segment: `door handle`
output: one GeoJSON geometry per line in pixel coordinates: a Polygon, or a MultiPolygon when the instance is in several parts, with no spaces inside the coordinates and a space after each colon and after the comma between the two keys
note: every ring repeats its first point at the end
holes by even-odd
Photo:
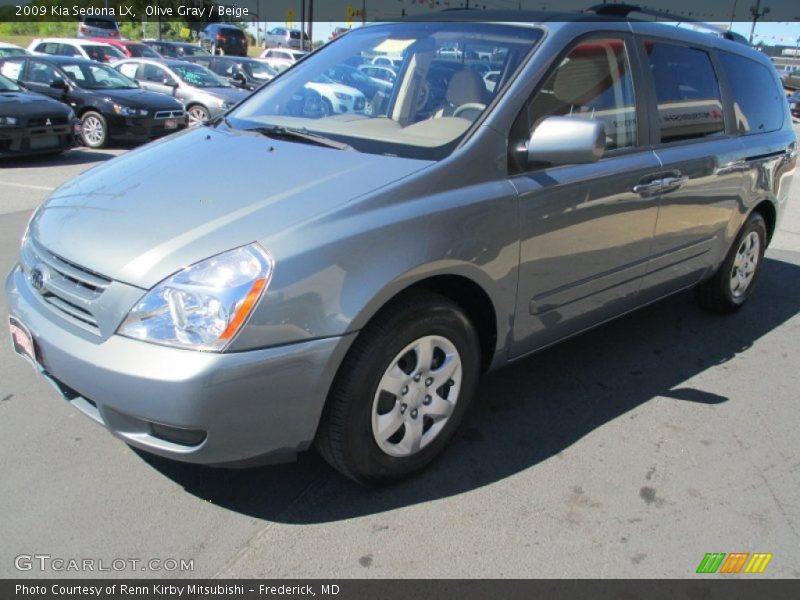
{"type": "Polygon", "coordinates": [[[646,183],[639,183],[632,188],[632,191],[637,194],[644,196],[650,196],[659,194],[661,192],[663,185],[663,179],[657,179],[646,183]]]}
{"type": "Polygon", "coordinates": [[[666,193],[677,190],[690,180],[689,176],[685,175],[674,175],[676,176],[667,177],[661,180],[662,184],[662,193],[666,193]]]}

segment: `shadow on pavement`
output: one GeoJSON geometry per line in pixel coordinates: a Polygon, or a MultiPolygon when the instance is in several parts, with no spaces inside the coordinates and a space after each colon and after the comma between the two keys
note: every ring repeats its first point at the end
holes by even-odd
{"type": "Polygon", "coordinates": [[[8,168],[36,168],[88,164],[102,162],[118,156],[113,150],[133,150],[137,145],[114,143],[101,150],[93,150],[80,146],[60,154],[55,154],[20,157],[8,157],[3,159],[2,166],[8,168]]]}
{"type": "Polygon", "coordinates": [[[555,456],[596,429],[658,396],[680,403],[687,420],[699,418],[698,405],[725,403],[729,399],[704,390],[687,387],[685,381],[707,369],[727,362],[800,312],[800,266],[771,258],[765,262],[757,290],[743,310],[732,316],[711,315],[696,307],[691,293],[682,293],[523,360],[485,377],[475,402],[458,435],[443,457],[418,477],[383,489],[367,489],[352,483],[330,470],[314,452],[304,453],[296,464],[245,470],[220,470],[175,462],[140,453],[147,463],[194,495],[235,512],[267,520],[289,523],[321,523],[372,514],[467,492],[521,472],[555,456]]]}

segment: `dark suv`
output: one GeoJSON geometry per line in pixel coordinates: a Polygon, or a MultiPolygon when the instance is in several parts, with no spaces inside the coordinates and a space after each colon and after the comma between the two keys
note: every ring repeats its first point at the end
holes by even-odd
{"type": "Polygon", "coordinates": [[[248,46],[247,38],[245,34],[238,26],[218,23],[213,23],[206,26],[199,36],[200,45],[214,55],[222,55],[247,56],[248,46]]]}

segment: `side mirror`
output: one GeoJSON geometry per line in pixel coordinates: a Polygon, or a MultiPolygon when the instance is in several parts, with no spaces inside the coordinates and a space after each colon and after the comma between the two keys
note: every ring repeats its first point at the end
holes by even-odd
{"type": "Polygon", "coordinates": [[[50,87],[53,89],[65,91],[69,88],[66,82],[62,79],[55,79],[55,80],[51,82],[50,87]]]}
{"type": "Polygon", "coordinates": [[[162,81],[163,85],[175,88],[176,86],[177,88],[177,83],[172,79],[169,77],[164,77],[162,81]]]}
{"type": "Polygon", "coordinates": [[[246,78],[244,74],[240,72],[238,72],[233,75],[233,79],[234,83],[235,83],[241,87],[244,87],[246,84],[246,78]]]}
{"type": "Polygon", "coordinates": [[[595,119],[587,119],[576,117],[549,117],[542,120],[532,133],[527,146],[527,159],[529,163],[544,163],[556,166],[560,165],[593,163],[602,158],[606,145],[605,123],[595,119]]]}

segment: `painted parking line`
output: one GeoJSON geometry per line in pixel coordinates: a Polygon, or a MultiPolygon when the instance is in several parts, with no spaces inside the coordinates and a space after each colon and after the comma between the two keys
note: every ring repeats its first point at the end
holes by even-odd
{"type": "Polygon", "coordinates": [[[29,184],[25,184],[13,182],[8,182],[0,181],[0,185],[29,189],[45,191],[51,191],[55,190],[55,187],[41,186],[29,184]]]}

